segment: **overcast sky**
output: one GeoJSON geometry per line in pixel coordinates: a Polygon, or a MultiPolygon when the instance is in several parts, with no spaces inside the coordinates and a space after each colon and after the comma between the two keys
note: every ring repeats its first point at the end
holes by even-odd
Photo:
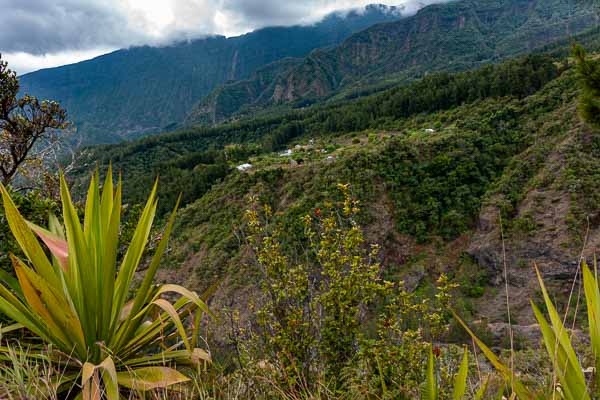
{"type": "Polygon", "coordinates": [[[90,58],[120,48],[145,44],[163,45],[177,39],[196,38],[208,34],[238,35],[264,26],[303,24],[315,22],[331,11],[360,7],[373,3],[381,3],[389,5],[406,5],[409,12],[413,12],[424,4],[434,3],[438,0],[402,0],[388,1],[366,0],[0,0],[0,52],[11,68],[21,74],[42,68],[66,64],[90,58]]]}

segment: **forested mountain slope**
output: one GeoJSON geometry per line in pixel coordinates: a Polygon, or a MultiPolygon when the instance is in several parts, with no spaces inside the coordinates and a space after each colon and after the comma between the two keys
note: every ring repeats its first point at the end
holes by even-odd
{"type": "Polygon", "coordinates": [[[378,23],[396,20],[401,17],[401,8],[372,5],[361,11],[354,11],[347,14],[331,14],[322,21],[310,26],[275,27],[262,29],[237,37],[228,38],[218,36],[178,43],[162,47],[136,47],[125,49],[76,64],[43,70],[24,75],[20,79],[22,92],[59,101],[69,112],[78,129],[78,138],[87,144],[115,142],[161,131],[181,121],[195,103],[217,86],[229,80],[246,79],[258,68],[285,57],[301,57],[316,48],[337,44],[353,33],[378,23]]]}
{"type": "Polygon", "coordinates": [[[561,302],[575,269],[580,251],[589,258],[600,243],[599,198],[594,187],[598,179],[600,134],[580,123],[576,110],[576,87],[573,71],[567,70],[530,96],[507,94],[503,96],[481,98],[429,114],[418,114],[395,122],[387,127],[310,141],[310,134],[295,139],[301,147],[294,151],[293,162],[276,154],[251,157],[247,161],[255,167],[249,172],[233,172],[182,211],[177,230],[178,241],[172,252],[173,270],[163,271],[164,276],[178,277],[200,290],[217,281],[225,283],[215,307],[237,305],[243,314],[260,275],[248,258],[243,239],[243,215],[253,199],[272,208],[274,221],[292,241],[302,236],[301,216],[314,215],[337,195],[337,183],[350,183],[353,193],[360,201],[364,223],[370,241],[381,245],[381,259],[388,280],[404,280],[411,288],[427,289],[439,273],[446,272],[462,286],[464,313],[498,323],[505,322],[504,292],[495,287],[503,281],[503,266],[506,261],[513,302],[513,321],[525,326],[534,322],[528,301],[538,293],[532,265],[536,261],[561,302]]]}
{"type": "Polygon", "coordinates": [[[301,105],[346,90],[358,90],[362,86],[387,79],[401,81],[414,78],[433,71],[453,71],[462,70],[527,52],[565,36],[574,35],[598,24],[597,8],[590,2],[571,0],[462,0],[425,7],[414,16],[396,22],[374,26],[352,36],[335,48],[316,50],[299,62],[275,64],[253,74],[251,78],[227,84],[217,89],[196,106],[187,120],[191,123],[217,123],[237,113],[276,104],[295,102],[301,105]]]}
{"type": "MultiPolygon", "coordinates": [[[[598,178],[598,133],[580,122],[576,112],[577,88],[569,58],[534,55],[466,72],[432,74],[412,84],[337,105],[317,106],[269,118],[247,120],[214,128],[199,128],[149,138],[123,146],[103,146],[86,150],[75,174],[82,177],[97,160],[102,167],[110,162],[124,173],[127,203],[134,204],[142,200],[155,175],[162,177],[160,214],[167,213],[181,191],[185,207],[180,216],[169,268],[160,274],[184,280],[200,291],[215,282],[225,282],[216,306],[245,304],[251,296],[256,275],[243,244],[243,215],[253,198],[272,207],[276,220],[290,239],[302,236],[301,216],[314,212],[337,195],[337,183],[349,183],[362,205],[363,221],[370,241],[382,245],[381,259],[389,279],[406,281],[413,288],[430,288],[431,278],[444,270],[462,285],[466,311],[503,323],[502,293],[494,287],[502,281],[502,236],[505,240],[511,289],[522,301],[515,304],[515,318],[524,324],[532,322],[527,299],[536,293],[529,267],[535,260],[560,293],[584,244],[587,219],[590,223],[585,255],[600,243],[599,204],[593,185],[598,178]],[[242,163],[252,164],[247,173],[235,170],[242,163]],[[292,156],[282,156],[275,150],[291,148],[292,156]]],[[[581,36],[589,48],[600,49],[599,34],[581,36]]],[[[562,48],[550,48],[552,54],[566,54],[562,48]]]]}

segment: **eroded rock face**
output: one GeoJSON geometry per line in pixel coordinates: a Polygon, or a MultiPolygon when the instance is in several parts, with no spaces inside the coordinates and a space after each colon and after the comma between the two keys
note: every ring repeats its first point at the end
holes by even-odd
{"type": "MultiPolygon", "coordinates": [[[[487,323],[487,329],[493,346],[498,346],[503,348],[510,343],[510,333],[512,329],[513,341],[513,345],[517,348],[523,347],[534,348],[539,346],[543,346],[543,338],[539,324],[524,325],[510,324],[505,322],[487,323]]],[[[584,332],[578,329],[572,330],[568,328],[568,332],[573,338],[575,345],[588,343],[589,338],[584,332]]]]}
{"type": "Polygon", "coordinates": [[[580,254],[591,263],[595,250],[598,246],[597,235],[598,227],[592,227],[585,247],[574,238],[567,223],[570,203],[569,194],[549,191],[540,196],[540,192],[534,189],[528,195],[520,207],[516,219],[531,215],[536,227],[529,233],[501,232],[497,208],[491,206],[484,208],[481,214],[479,227],[468,248],[468,253],[481,265],[486,267],[496,279],[503,273],[505,261],[510,274],[524,275],[519,270],[530,270],[535,263],[546,279],[567,280],[572,278],[577,268],[580,254]],[[534,196],[537,200],[537,212],[532,204],[534,196]]]}
{"type": "Polygon", "coordinates": [[[525,325],[511,325],[502,322],[500,323],[491,323],[487,325],[493,341],[497,344],[504,344],[510,340],[510,331],[512,328],[513,341],[525,342],[530,346],[534,346],[540,344],[542,337],[539,324],[525,325]]]}
{"type": "MultiPolygon", "coordinates": [[[[535,322],[529,302],[540,290],[534,266],[538,268],[546,285],[559,300],[566,299],[573,287],[573,280],[577,274],[580,258],[587,260],[588,264],[592,264],[596,251],[600,245],[600,225],[591,219],[585,241],[579,239],[571,224],[573,219],[572,212],[574,197],[565,187],[562,178],[568,172],[567,151],[584,136],[586,128],[576,123],[570,133],[558,141],[537,173],[531,179],[531,187],[517,206],[510,221],[500,221],[498,205],[504,200],[499,196],[488,201],[481,211],[477,228],[466,251],[481,266],[489,271],[490,283],[498,288],[495,295],[482,300],[478,310],[482,316],[498,321],[506,314],[506,299],[507,293],[518,323],[529,324],[535,322]]],[[[576,110],[571,111],[576,117],[576,110]]]]}

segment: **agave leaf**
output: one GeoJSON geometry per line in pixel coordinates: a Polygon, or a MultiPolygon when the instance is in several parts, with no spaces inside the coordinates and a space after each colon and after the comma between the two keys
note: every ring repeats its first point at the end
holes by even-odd
{"type": "MultiPolygon", "coordinates": [[[[600,371],[600,291],[598,287],[598,283],[596,277],[592,273],[585,262],[582,263],[583,281],[586,300],[589,325],[589,331],[591,344],[595,362],[596,371],[600,371]]],[[[596,382],[596,386],[600,388],[600,374],[595,374],[596,382]]]]}
{"type": "MultiPolygon", "coordinates": [[[[134,354],[134,353],[143,348],[154,343],[162,338],[165,331],[173,325],[173,321],[169,318],[167,314],[161,315],[148,324],[142,324],[136,331],[135,336],[128,341],[120,348],[124,355],[134,354]]],[[[189,300],[182,298],[177,300],[173,306],[180,314],[183,308],[189,305],[189,300]]]]}
{"type": "Polygon", "coordinates": [[[68,244],[66,240],[53,233],[30,222],[27,223],[32,230],[46,245],[54,257],[58,260],[61,267],[66,272],[68,268],[68,244]]]}
{"type": "Polygon", "coordinates": [[[455,312],[452,309],[451,312],[459,323],[460,323],[482,351],[491,364],[498,370],[506,381],[509,382],[520,399],[524,400],[533,399],[535,398],[534,394],[527,389],[526,386],[515,377],[510,368],[503,364],[497,357],[469,328],[455,312]]]}
{"type": "Polygon", "coordinates": [[[192,349],[189,342],[186,331],[178,313],[174,306],[171,303],[164,299],[157,299],[151,303],[161,308],[165,312],[167,313],[175,325],[184,344],[187,350],[191,353],[192,349]]]}
{"type": "Polygon", "coordinates": [[[97,380],[93,380],[96,373],[96,366],[89,362],[85,362],[82,368],[82,379],[81,383],[82,389],[82,396],[83,400],[99,400],[101,395],[99,385],[97,380]]]}
{"type": "Polygon", "coordinates": [[[162,257],[167,247],[171,233],[181,196],[180,195],[177,203],[171,214],[158,246],[153,257],[149,267],[145,273],[144,279],[140,287],[137,291],[133,301],[127,304],[124,308],[125,312],[121,312],[120,317],[121,321],[125,321],[125,325],[119,333],[119,343],[128,339],[134,331],[136,324],[135,324],[144,313],[138,314],[142,308],[145,302],[147,302],[153,293],[152,286],[153,280],[160,263],[162,257]],[[134,315],[134,318],[130,319],[124,317],[134,315]]]}
{"type": "Polygon", "coordinates": [[[211,311],[203,300],[195,293],[181,286],[172,284],[165,284],[160,287],[155,295],[155,299],[161,295],[165,293],[176,293],[182,296],[187,299],[194,304],[204,312],[210,315],[216,319],[216,315],[211,311]]]}
{"type": "Polygon", "coordinates": [[[555,336],[555,332],[546,321],[538,307],[532,302],[531,302],[534,313],[540,325],[544,340],[549,356],[553,363],[554,370],[558,377],[561,384],[561,389],[564,393],[565,399],[578,399],[585,400],[590,398],[587,392],[587,386],[579,364],[573,365],[568,357],[567,353],[555,336]]]}
{"type": "Polygon", "coordinates": [[[126,295],[130,286],[131,281],[140,261],[147,243],[156,210],[156,194],[158,180],[156,182],[140,218],[132,239],[123,261],[115,282],[114,298],[112,310],[112,329],[114,329],[121,313],[121,309],[125,302],[126,295]]]}
{"type": "Polygon", "coordinates": [[[103,224],[100,218],[100,206],[99,171],[96,169],[90,181],[88,192],[85,205],[83,231],[84,239],[87,246],[87,252],[86,256],[88,262],[82,265],[82,271],[84,274],[82,282],[86,292],[85,298],[86,306],[86,312],[94,317],[89,317],[90,323],[90,328],[94,330],[88,334],[90,339],[98,340],[98,331],[94,325],[97,325],[98,319],[102,320],[104,298],[103,291],[101,287],[102,277],[102,269],[101,271],[102,260],[106,253],[103,241],[103,224]]]}
{"type": "Polygon", "coordinates": [[[491,377],[487,376],[475,394],[473,400],[482,400],[485,395],[487,391],[490,379],[490,378],[491,377]]]}
{"type": "Polygon", "coordinates": [[[19,330],[24,328],[24,325],[23,325],[19,323],[16,323],[2,327],[0,327],[0,335],[8,333],[19,330]]]}
{"type": "Polygon", "coordinates": [[[95,365],[89,362],[84,363],[82,370],[82,380],[81,384],[83,389],[82,394],[83,400],[93,400],[105,398],[107,400],[119,400],[118,380],[115,366],[111,357],[107,357],[103,362],[98,365],[95,365]],[[104,384],[103,388],[100,387],[100,379],[101,377],[104,384]]]}
{"type": "Polygon", "coordinates": [[[195,365],[201,361],[209,362],[210,363],[212,362],[212,358],[209,353],[204,350],[200,348],[195,348],[192,353],[192,361],[195,365]]]}
{"type": "Polygon", "coordinates": [[[554,364],[554,369],[558,376],[562,385],[562,389],[568,399],[586,400],[590,398],[587,392],[587,387],[580,363],[573,348],[567,331],[548,294],[538,269],[536,268],[536,272],[551,322],[552,326],[547,323],[542,313],[535,304],[531,302],[534,313],[540,325],[548,353],[554,364]]]}
{"type": "Polygon", "coordinates": [[[466,347],[465,347],[463,356],[461,364],[454,381],[453,400],[459,400],[463,399],[465,395],[467,382],[468,372],[468,351],[466,347]]]}
{"type": "MultiPolygon", "coordinates": [[[[113,197],[114,193],[113,184],[112,163],[110,163],[108,168],[103,187],[102,188],[102,193],[100,203],[100,220],[106,222],[110,221],[113,210],[114,201],[113,197]]],[[[109,225],[102,226],[104,227],[104,236],[109,229],[109,225]]]]}
{"type": "Polygon", "coordinates": [[[61,186],[61,197],[63,208],[63,215],[67,240],[69,247],[69,269],[66,275],[66,280],[73,303],[81,320],[87,343],[96,343],[96,331],[94,322],[96,315],[94,305],[87,304],[94,301],[90,295],[94,286],[93,281],[93,261],[88,248],[77,212],[73,204],[64,176],[61,174],[60,178],[61,186]]]}
{"type": "Polygon", "coordinates": [[[118,383],[123,386],[138,391],[145,391],[160,388],[164,388],[172,385],[186,382],[190,380],[189,378],[174,369],[166,367],[145,367],[141,368],[138,368],[131,371],[117,373],[118,383]]]}
{"type": "Polygon", "coordinates": [[[117,373],[114,362],[111,357],[108,357],[98,366],[104,370],[102,376],[106,393],[105,392],[107,400],[119,400],[119,394],[117,373]]]}
{"type": "MultiPolygon", "coordinates": [[[[576,354],[572,346],[567,330],[563,324],[560,316],[556,310],[552,301],[549,296],[540,273],[536,266],[535,269],[547,310],[549,315],[553,330],[571,363],[577,366],[579,362],[576,354]]],[[[583,374],[580,369],[581,378],[583,378],[583,374]]]]}
{"type": "MultiPolygon", "coordinates": [[[[104,239],[105,253],[101,269],[100,286],[103,293],[114,293],[116,274],[116,266],[118,250],[121,216],[121,204],[122,186],[120,178],[112,202],[112,209],[104,239]]],[[[101,322],[100,336],[105,342],[109,343],[112,339],[111,322],[114,296],[104,296],[102,312],[100,316],[101,322]]],[[[103,208],[108,206],[109,201],[103,198],[112,185],[112,175],[109,173],[104,187],[102,205],[103,208]]]]}
{"type": "Polygon", "coordinates": [[[26,266],[19,260],[15,258],[15,270],[25,292],[22,279],[24,279],[25,284],[32,287],[43,303],[43,307],[47,310],[52,321],[58,327],[57,331],[50,330],[56,336],[65,338],[67,347],[62,348],[63,352],[72,352],[77,344],[79,350],[84,351],[86,349],[84,336],[79,319],[66,299],[62,297],[62,293],[58,293],[51,287],[37,274],[26,266]]]}
{"type": "Polygon", "coordinates": [[[173,362],[178,365],[182,365],[187,364],[196,365],[200,362],[203,361],[211,363],[212,359],[209,353],[204,350],[199,348],[195,348],[190,356],[190,351],[184,350],[169,350],[153,355],[128,360],[126,364],[128,368],[132,368],[156,364],[158,362],[162,362],[166,363],[173,362]]]}
{"type": "Polygon", "coordinates": [[[122,322],[127,320],[130,316],[132,311],[133,305],[133,300],[130,300],[125,304],[121,310],[121,313],[119,317],[119,321],[122,322]]]}
{"type": "Polygon", "coordinates": [[[146,272],[144,279],[136,295],[133,310],[134,315],[140,310],[144,301],[148,299],[148,295],[155,275],[160,263],[160,261],[166,249],[174,223],[178,207],[181,200],[181,195],[180,195],[174,208],[170,216],[158,246],[149,267],[146,272]]]}
{"type": "Polygon", "coordinates": [[[437,382],[435,374],[434,361],[434,357],[431,344],[429,350],[429,354],[427,367],[426,374],[426,380],[422,388],[421,399],[424,400],[437,400],[438,396],[437,389],[437,382]]]}
{"type": "MultiPolygon", "coordinates": [[[[175,303],[175,308],[182,314],[179,310],[186,306],[191,302],[197,306],[199,311],[207,310],[205,301],[212,295],[219,285],[215,284],[205,292],[200,297],[194,293],[178,285],[164,285],[159,288],[158,295],[153,297],[154,301],[160,295],[166,293],[177,293],[183,296],[175,303]]],[[[134,338],[129,339],[128,343],[124,345],[124,349],[133,349],[151,342],[155,336],[160,335],[166,327],[164,317],[155,320],[141,329],[136,330],[134,338]]],[[[196,313],[192,335],[192,340],[191,347],[195,349],[197,342],[197,334],[199,330],[199,326],[201,314],[196,313]]],[[[140,320],[146,316],[151,306],[145,306],[133,320],[140,320]]],[[[208,314],[216,318],[209,309],[208,314]]]]}
{"type": "Polygon", "coordinates": [[[33,265],[37,272],[41,275],[53,286],[58,286],[60,282],[54,269],[41,246],[28,226],[25,220],[19,212],[4,186],[0,182],[0,191],[3,200],[6,217],[10,228],[21,249],[33,265]]]}
{"type": "MultiPolygon", "coordinates": [[[[10,330],[26,328],[56,350],[51,361],[61,363],[71,384],[82,377],[82,391],[77,398],[115,400],[119,398],[118,385],[144,390],[185,382],[189,379],[172,368],[164,367],[165,363],[190,366],[211,361],[210,354],[191,343],[182,321],[196,313],[196,323],[202,313],[211,314],[203,298],[181,286],[166,285],[158,289],[151,284],[173,227],[175,210],[170,218],[140,290],[126,306],[125,302],[130,296],[130,284],[146,247],[157,205],[155,185],[141,216],[132,241],[118,271],[116,262],[120,229],[121,201],[121,179],[114,191],[110,167],[101,192],[97,170],[91,180],[82,225],[62,173],[60,181],[64,228],[55,216],[49,216],[49,230],[27,223],[18,212],[6,190],[0,186],[9,224],[32,266],[13,257],[17,279],[5,279],[15,291],[0,284],[0,310],[17,322],[10,330]],[[180,298],[172,304],[160,296],[167,292],[180,294],[180,298]],[[112,357],[128,370],[118,374],[112,357]],[[54,257],[50,260],[40,242],[44,242],[54,257]],[[164,349],[160,354],[152,353],[159,346],[164,349]],[[154,308],[160,309],[157,317],[154,308]]],[[[1,346],[0,361],[10,356],[1,346]]],[[[35,347],[35,351],[43,351],[42,345],[35,347]]]]}
{"type": "MultiPolygon", "coordinates": [[[[35,286],[26,272],[26,267],[15,258],[13,258],[13,262],[18,279],[26,300],[31,308],[47,327],[48,334],[52,336],[57,344],[64,350],[69,348],[69,339],[64,332],[59,326],[54,317],[50,312],[45,302],[40,296],[42,292],[40,288],[35,286]]],[[[46,291],[46,296],[49,297],[49,295],[46,291]]]]}
{"type": "Polygon", "coordinates": [[[25,300],[21,301],[21,299],[17,298],[12,292],[2,285],[0,285],[0,311],[16,322],[21,324],[46,341],[50,341],[51,337],[47,331],[47,326],[43,324],[40,318],[35,314],[24,304],[25,300]]]}
{"type": "MultiPolygon", "coordinates": [[[[131,320],[136,321],[140,320],[145,316],[152,305],[160,305],[155,302],[160,299],[159,296],[166,293],[176,293],[181,295],[182,297],[176,304],[176,309],[178,310],[189,303],[193,304],[203,311],[215,318],[217,317],[209,309],[205,302],[195,293],[179,285],[174,285],[168,284],[160,287],[152,299],[152,301],[135,316],[131,320]]],[[[163,328],[160,321],[156,321],[143,332],[135,332],[136,336],[135,338],[129,340],[129,344],[124,346],[128,348],[143,338],[139,337],[145,335],[150,338],[152,332],[158,334],[163,328]]],[[[190,351],[196,344],[195,336],[197,332],[194,328],[193,337],[193,344],[189,344],[186,337],[183,342],[190,351]]],[[[121,331],[116,335],[122,340],[129,337],[121,331]]],[[[172,320],[175,324],[180,319],[179,315],[176,320],[169,314],[172,320]]],[[[119,346],[123,343],[119,342],[119,346]]],[[[125,326],[123,329],[127,329],[125,326]]]]}
{"type": "Polygon", "coordinates": [[[64,228],[56,216],[52,213],[49,216],[49,224],[48,224],[50,232],[62,239],[66,239],[64,231],[64,228]]]}

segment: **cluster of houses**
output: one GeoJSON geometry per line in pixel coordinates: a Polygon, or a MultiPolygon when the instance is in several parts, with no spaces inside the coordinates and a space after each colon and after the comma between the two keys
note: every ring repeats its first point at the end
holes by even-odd
{"type": "MultiPolygon", "coordinates": [[[[292,149],[288,149],[281,153],[279,153],[279,157],[291,157],[294,153],[294,151],[300,151],[303,149],[312,149],[315,143],[314,139],[310,139],[308,145],[303,146],[298,144],[292,149]]],[[[242,172],[247,171],[253,168],[253,165],[249,163],[244,163],[237,166],[237,170],[242,172]]],[[[290,158],[290,163],[294,165],[298,165],[298,162],[290,158]]],[[[336,158],[331,155],[327,157],[327,160],[332,161],[336,158]]],[[[327,149],[320,149],[319,152],[323,153],[327,153],[327,149]]]]}

